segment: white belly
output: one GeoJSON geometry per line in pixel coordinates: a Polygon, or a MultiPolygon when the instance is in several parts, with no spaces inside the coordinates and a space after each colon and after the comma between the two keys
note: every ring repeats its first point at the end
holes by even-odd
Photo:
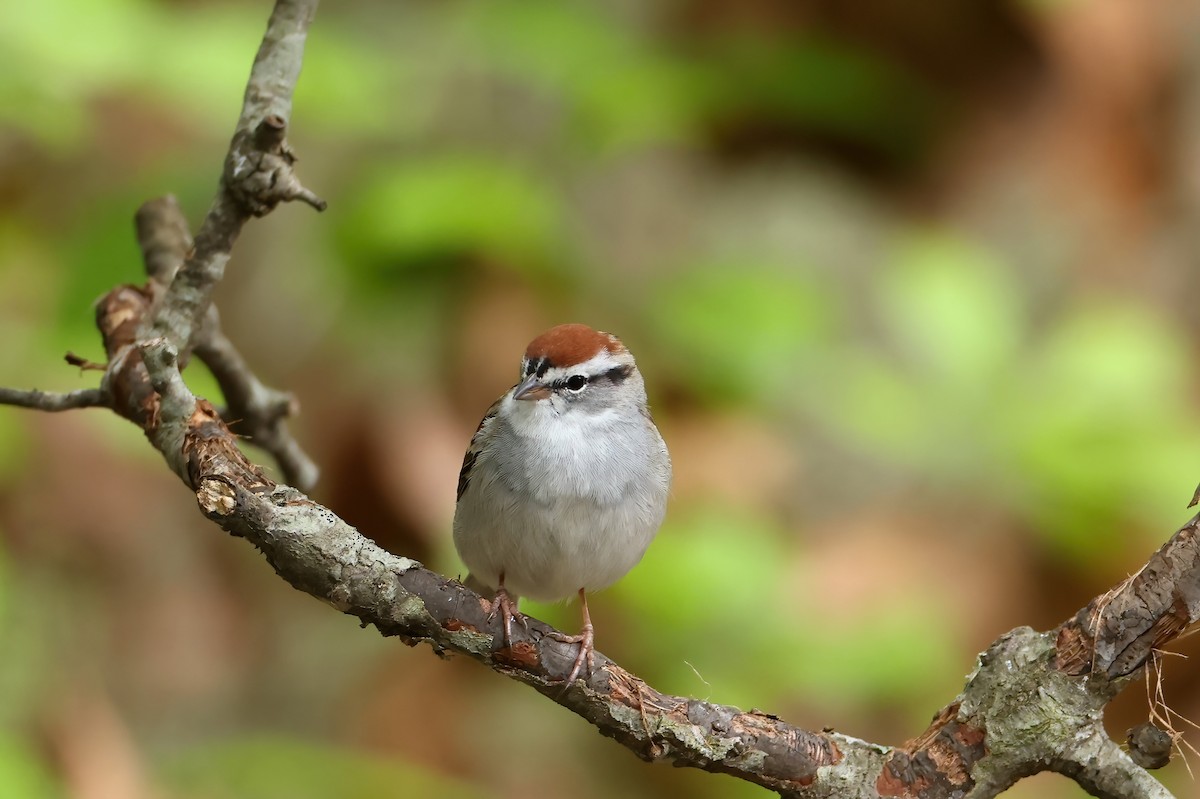
{"type": "Polygon", "coordinates": [[[480,454],[457,508],[454,523],[455,545],[472,575],[493,589],[499,586],[501,573],[508,592],[544,602],[569,598],[581,589],[589,592],[605,588],[624,576],[642,558],[664,517],[670,477],[670,462],[660,436],[651,425],[637,433],[647,437],[625,449],[581,444],[578,429],[558,440],[538,439],[536,446],[506,428],[497,434],[506,436],[503,459],[480,454]]]}

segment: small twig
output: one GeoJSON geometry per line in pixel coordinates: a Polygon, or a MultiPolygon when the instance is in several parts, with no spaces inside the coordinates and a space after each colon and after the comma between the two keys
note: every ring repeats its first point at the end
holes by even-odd
{"type": "Polygon", "coordinates": [[[270,114],[250,133],[240,131],[236,136],[226,166],[227,184],[233,196],[249,214],[260,217],[270,212],[280,202],[300,200],[318,211],[324,211],[328,204],[300,183],[292,168],[297,159],[285,140],[286,118],[270,114]]]}
{"type": "Polygon", "coordinates": [[[1199,757],[1200,753],[1190,742],[1185,740],[1183,732],[1175,728],[1175,721],[1180,720],[1195,729],[1200,729],[1198,725],[1169,706],[1165,699],[1162,661],[1165,654],[1179,655],[1176,653],[1167,653],[1160,650],[1155,650],[1145,671],[1147,688],[1147,699],[1149,707],[1149,721],[1167,732],[1170,736],[1174,747],[1178,752],[1190,776],[1195,777],[1184,747],[1199,757]],[[1152,695],[1150,688],[1151,673],[1153,672],[1155,687],[1152,695]]]}
{"type": "Polygon", "coordinates": [[[94,362],[68,351],[64,356],[64,359],[67,364],[77,367],[82,371],[106,371],[107,365],[94,362]]]}
{"type": "Polygon", "coordinates": [[[107,407],[109,403],[106,392],[98,388],[82,389],[64,393],[42,391],[37,389],[27,390],[0,388],[0,405],[9,405],[53,412],[92,407],[107,407]]]}
{"type": "Polygon", "coordinates": [[[169,284],[192,246],[192,240],[186,219],[175,197],[168,195],[145,202],[139,209],[135,217],[136,232],[147,275],[152,281],[164,287],[169,284]]]}
{"type": "MultiPolygon", "coordinates": [[[[320,470],[287,429],[286,419],[298,413],[298,402],[292,394],[265,387],[221,329],[219,313],[214,305],[209,305],[203,322],[193,335],[194,354],[208,366],[218,383],[228,406],[223,416],[236,434],[242,436],[274,458],[287,482],[309,491],[317,482],[320,470]]],[[[136,215],[138,240],[147,274],[153,284],[169,284],[191,246],[191,239],[182,211],[173,197],[168,196],[145,202],[136,215]]],[[[175,294],[162,291],[159,302],[171,302],[175,294]]]]}
{"type": "Polygon", "coordinates": [[[1115,799],[1174,799],[1171,793],[1158,780],[1121,750],[1120,746],[1105,734],[1101,725],[1097,724],[1090,734],[1077,735],[1060,755],[1061,760],[1053,769],[1073,779],[1093,796],[1115,799]]]}

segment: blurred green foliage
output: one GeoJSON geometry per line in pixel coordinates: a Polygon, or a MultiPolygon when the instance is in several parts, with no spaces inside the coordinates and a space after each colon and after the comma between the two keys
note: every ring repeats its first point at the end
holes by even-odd
{"type": "Polygon", "coordinates": [[[608,155],[649,143],[689,137],[693,128],[704,74],[683,59],[661,51],[647,36],[621,25],[595,5],[557,3],[550,0],[523,3],[472,3],[453,24],[462,37],[464,50],[478,54],[477,68],[524,85],[532,92],[546,95],[565,106],[567,119],[562,144],[585,158],[608,155]]]}
{"type": "Polygon", "coordinates": [[[244,739],[232,739],[178,753],[163,765],[163,779],[174,795],[186,799],[323,799],[334,796],[350,799],[384,799],[417,796],[436,796],[451,799],[471,799],[488,795],[461,782],[420,769],[345,750],[278,737],[261,736],[244,739]]]}
{"type": "Polygon", "coordinates": [[[774,706],[786,700],[787,694],[816,695],[830,690],[842,697],[842,704],[863,710],[883,704],[902,704],[907,711],[918,715],[926,711],[932,698],[915,686],[951,684],[962,666],[954,661],[950,627],[930,626],[926,620],[937,613],[936,604],[924,597],[902,597],[849,624],[830,608],[798,606],[789,588],[798,576],[789,553],[790,535],[766,519],[754,519],[746,509],[702,506],[669,519],[635,574],[617,584],[610,592],[629,605],[629,623],[642,643],[638,655],[640,667],[653,672],[666,690],[744,707],[774,706]],[[721,645],[705,660],[702,671],[683,654],[697,651],[696,642],[716,637],[721,645]],[[879,653],[886,653],[886,668],[880,668],[879,653]],[[770,696],[771,686],[777,686],[781,694],[770,696]],[[920,648],[906,644],[920,639],[920,648]]]}
{"type": "MultiPolygon", "coordinates": [[[[0,651],[4,652],[4,668],[0,670],[0,730],[19,727],[33,718],[46,689],[52,666],[50,636],[43,627],[49,621],[34,609],[31,613],[21,597],[39,594],[29,579],[23,579],[15,570],[7,553],[0,548],[0,651]]],[[[22,749],[14,744],[8,750],[8,757],[15,759],[22,749]]]]}
{"type": "Polygon", "coordinates": [[[0,34],[0,121],[36,137],[40,144],[61,155],[89,146],[96,122],[95,100],[133,89],[151,99],[173,104],[183,114],[201,122],[219,113],[219,120],[236,120],[236,105],[230,106],[229,96],[239,96],[261,35],[262,15],[257,8],[235,4],[209,4],[171,8],[144,0],[56,0],[44,3],[20,4],[5,8],[0,34]]]}
{"type": "Polygon", "coordinates": [[[662,285],[657,294],[663,346],[678,353],[673,378],[691,383],[691,388],[706,399],[739,403],[754,402],[769,408],[787,407],[795,391],[804,383],[819,352],[829,345],[839,325],[839,308],[829,301],[831,289],[801,269],[747,262],[729,262],[713,265],[698,263],[685,269],[686,279],[662,285]]]}
{"type": "Polygon", "coordinates": [[[1105,545],[1124,535],[1129,523],[1163,530],[1178,520],[1176,512],[1191,458],[1187,444],[1199,430],[1184,387],[1191,382],[1183,332],[1149,308],[1111,298],[1082,297],[1038,330],[1033,327],[1027,298],[996,256],[944,234],[916,234],[898,242],[892,266],[882,274],[874,300],[887,344],[882,349],[871,343],[829,356],[828,392],[809,397],[811,413],[905,470],[954,492],[965,491],[983,503],[1005,503],[1070,558],[1104,557],[1105,545]]]}
{"type": "Polygon", "coordinates": [[[26,744],[10,735],[0,733],[0,795],[28,799],[51,799],[64,795],[56,787],[53,779],[26,744]]]}
{"type": "MultiPolygon", "coordinates": [[[[560,197],[526,171],[477,154],[460,155],[449,154],[412,163],[397,163],[363,176],[357,195],[341,232],[343,251],[352,258],[351,263],[360,267],[354,274],[355,284],[368,288],[389,277],[388,267],[421,266],[431,262],[440,266],[453,258],[476,253],[490,253],[519,268],[546,269],[561,252],[560,197]]],[[[391,275],[400,291],[406,286],[402,276],[391,275]]]]}
{"type": "Polygon", "coordinates": [[[54,779],[32,746],[14,732],[32,717],[38,693],[38,676],[44,666],[45,643],[30,619],[19,616],[17,584],[4,548],[0,546],[0,651],[3,655],[3,665],[0,669],[0,796],[26,799],[51,799],[62,795],[54,779]]]}

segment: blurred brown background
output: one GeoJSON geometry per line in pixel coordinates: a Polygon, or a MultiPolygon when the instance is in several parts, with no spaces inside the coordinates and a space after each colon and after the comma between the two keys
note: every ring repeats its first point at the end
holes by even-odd
{"type": "MultiPolygon", "coordinates": [[[[218,298],[227,331],[267,382],[297,392],[304,411],[292,428],[325,470],[315,496],[386,547],[457,575],[449,528],[460,456],[484,408],[514,381],[525,341],[552,323],[577,320],[620,334],[638,358],[677,467],[670,518],[641,566],[593,602],[599,648],[663,690],[773,711],[795,723],[894,744],[916,734],[960,689],[978,651],[1014,625],[1049,628],[1138,567],[1182,521],[1200,472],[1196,361],[1200,188],[1200,6],[1166,0],[891,1],[663,0],[385,2],[326,3],[314,23],[291,122],[301,177],[331,208],[286,207],[246,229],[218,298]]],[[[766,796],[729,778],[645,765],[569,713],[478,667],[385,640],[284,585],[252,549],[219,533],[132,427],[98,410],[51,416],[0,408],[0,796],[29,798],[525,796],[766,796]]],[[[117,283],[142,280],[131,217],[142,200],[174,191],[196,225],[208,205],[269,3],[47,0],[0,8],[0,361],[0,385],[66,390],[95,384],[62,363],[64,351],[102,358],[89,303],[117,283]]],[[[1166,657],[1165,700],[1184,717],[1200,719],[1200,680],[1187,659],[1166,657]]],[[[1115,737],[1149,713],[1143,689],[1132,686],[1109,712],[1115,737]]],[[[1027,799],[1083,796],[1068,780],[1042,774],[1006,794],[1027,799]]],[[[1196,789],[1178,760],[1159,774],[1182,797],[1196,789]]],[[[573,605],[526,609],[573,630],[573,605]]],[[[216,398],[214,381],[194,365],[186,374],[196,393],[216,398]]]]}

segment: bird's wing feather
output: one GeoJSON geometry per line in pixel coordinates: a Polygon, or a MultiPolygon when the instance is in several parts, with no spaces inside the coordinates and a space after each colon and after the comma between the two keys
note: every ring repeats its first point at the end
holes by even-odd
{"type": "Polygon", "coordinates": [[[503,395],[491,405],[481,420],[471,440],[464,457],[458,480],[457,491],[457,500],[461,499],[469,483],[471,472],[490,434],[490,429],[504,398],[503,395]]]}

